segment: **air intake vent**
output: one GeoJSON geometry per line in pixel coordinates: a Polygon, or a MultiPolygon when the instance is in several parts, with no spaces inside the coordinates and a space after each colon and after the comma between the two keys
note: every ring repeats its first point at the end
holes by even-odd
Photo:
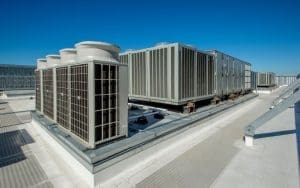
{"type": "Polygon", "coordinates": [[[88,64],[83,64],[85,65],[77,65],[71,66],[71,97],[71,132],[73,133],[85,141],[89,142],[89,136],[88,129],[89,131],[88,104],[88,64]]]}
{"type": "Polygon", "coordinates": [[[46,69],[45,71],[44,69],[42,73],[43,77],[43,113],[51,119],[55,118],[54,117],[54,113],[53,108],[54,110],[53,93],[53,70],[51,69],[46,69]]]}
{"type": "Polygon", "coordinates": [[[69,107],[69,96],[68,71],[68,67],[59,67],[61,68],[56,68],[56,100],[57,106],[56,104],[57,116],[57,123],[64,127],[64,128],[69,129],[69,119],[70,121],[69,112],[70,112],[69,107]]]}

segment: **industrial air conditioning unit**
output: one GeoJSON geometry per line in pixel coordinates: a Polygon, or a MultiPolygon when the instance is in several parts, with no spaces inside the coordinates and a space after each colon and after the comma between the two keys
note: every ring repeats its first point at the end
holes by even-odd
{"type": "Polygon", "coordinates": [[[251,64],[216,50],[207,51],[214,56],[215,70],[216,74],[215,85],[216,95],[221,97],[225,95],[229,95],[233,93],[239,93],[244,92],[248,90],[251,90],[250,82],[250,78],[251,64]]]}
{"type": "Polygon", "coordinates": [[[131,50],[120,54],[120,62],[123,64],[128,64],[129,84],[129,99],[143,101],[176,105],[181,105],[186,104],[191,101],[194,102],[215,97],[214,81],[215,82],[215,67],[213,60],[213,56],[206,52],[201,51],[191,46],[178,43],[162,43],[153,47],[139,50],[131,50]]]}
{"type": "Polygon", "coordinates": [[[43,110],[39,111],[58,124],[60,128],[85,146],[90,148],[94,148],[99,144],[110,141],[114,139],[128,135],[128,109],[127,105],[128,95],[128,74],[127,65],[120,64],[118,60],[119,47],[108,43],[87,41],[75,45],[76,49],[64,49],[60,51],[60,55],[59,62],[53,60],[55,56],[47,56],[47,68],[38,68],[36,72],[41,71],[42,79],[42,86],[35,86],[42,88],[43,100],[43,110]]]}
{"type": "Polygon", "coordinates": [[[271,72],[258,72],[257,75],[257,87],[272,87],[276,85],[275,82],[275,73],[271,72]]]}

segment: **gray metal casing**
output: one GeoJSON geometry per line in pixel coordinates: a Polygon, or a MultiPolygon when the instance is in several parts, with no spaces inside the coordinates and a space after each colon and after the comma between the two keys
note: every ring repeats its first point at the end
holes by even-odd
{"type": "Polygon", "coordinates": [[[257,88],[257,79],[256,81],[257,77],[257,72],[251,71],[251,88],[252,90],[256,90],[257,88]]]}
{"type": "Polygon", "coordinates": [[[278,86],[287,86],[294,82],[296,80],[296,76],[289,76],[279,75],[277,76],[276,74],[275,79],[275,84],[278,86]]]}
{"type": "Polygon", "coordinates": [[[189,101],[198,101],[211,98],[215,95],[215,76],[213,58],[209,53],[197,50],[196,48],[178,43],[172,43],[170,44],[164,44],[150,48],[126,52],[120,54],[120,62],[124,64],[128,64],[129,84],[129,98],[137,100],[162,103],[174,105],[180,105],[185,104],[189,101]]]}
{"type": "Polygon", "coordinates": [[[221,52],[216,50],[207,51],[210,53],[214,56],[215,70],[216,77],[215,81],[215,85],[216,93],[219,96],[228,95],[232,93],[235,93],[244,91],[251,90],[251,64],[221,52]]]}
{"type": "Polygon", "coordinates": [[[271,72],[258,72],[257,75],[257,86],[260,87],[271,87],[276,85],[275,82],[275,75],[276,77],[275,73],[271,72]]]}
{"type": "MultiPolygon", "coordinates": [[[[128,74],[127,65],[124,65],[116,63],[106,62],[94,60],[90,60],[84,62],[65,65],[60,65],[53,68],[46,68],[38,69],[41,73],[46,70],[53,69],[53,95],[54,93],[52,104],[53,102],[53,118],[47,116],[50,120],[56,121],[57,114],[57,110],[56,83],[56,68],[68,67],[68,74],[70,74],[70,69],[75,66],[82,65],[88,65],[88,72],[87,76],[88,82],[88,95],[87,93],[88,107],[88,140],[84,140],[77,135],[73,133],[70,129],[66,129],[66,127],[60,126],[64,131],[68,133],[82,144],[87,147],[91,148],[95,148],[99,144],[121,137],[128,136],[128,109],[127,105],[128,97],[128,74]],[[95,140],[95,114],[96,116],[95,107],[95,68],[94,70],[95,64],[108,65],[118,66],[118,89],[117,93],[118,97],[118,102],[117,107],[120,113],[116,113],[118,117],[115,119],[119,119],[119,124],[117,124],[118,133],[116,136],[105,139],[98,141],[95,140]]],[[[41,90],[41,103],[44,104],[43,97],[44,92],[42,88],[43,88],[43,77],[41,76],[40,86],[41,90]]],[[[70,83],[71,76],[68,76],[68,82],[70,83]]],[[[70,96],[70,88],[68,88],[68,93],[70,96]]],[[[41,111],[43,114],[43,104],[41,111]]],[[[67,116],[72,116],[70,112],[67,116]]],[[[70,104],[71,97],[68,99],[70,104]]],[[[69,87],[72,84],[68,84],[69,87]]],[[[68,108],[72,108],[69,105],[68,108]]],[[[77,110],[81,111],[80,109],[77,110]]]]}

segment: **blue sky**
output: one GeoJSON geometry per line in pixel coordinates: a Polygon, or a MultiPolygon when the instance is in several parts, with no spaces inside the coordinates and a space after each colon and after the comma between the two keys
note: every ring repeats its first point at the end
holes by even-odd
{"type": "Polygon", "coordinates": [[[55,0],[29,0],[25,1],[3,0],[0,3],[0,63],[11,64],[35,64],[35,60],[48,54],[56,54],[60,48],[72,47],[75,43],[86,40],[99,40],[118,44],[122,50],[149,47],[159,42],[181,42],[193,45],[203,50],[208,49],[216,49],[252,63],[253,69],[257,71],[273,71],[280,74],[295,74],[300,72],[300,0],[273,1],[243,0],[212,1],[170,0],[163,1],[159,0],[146,1],[130,0],[126,1],[108,0],[104,1],[88,0],[59,1],[55,0]]]}

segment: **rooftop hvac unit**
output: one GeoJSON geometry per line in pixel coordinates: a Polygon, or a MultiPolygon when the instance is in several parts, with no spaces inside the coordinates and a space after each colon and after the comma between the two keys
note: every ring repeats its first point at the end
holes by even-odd
{"type": "Polygon", "coordinates": [[[47,117],[58,123],[63,129],[80,142],[87,147],[93,148],[98,144],[127,135],[128,131],[127,119],[128,113],[127,103],[128,97],[127,65],[123,65],[118,62],[119,47],[108,43],[88,41],[76,44],[76,49],[64,49],[60,50],[60,55],[50,55],[46,56],[47,64],[45,64],[45,60],[39,60],[36,72],[37,78],[36,87],[41,89],[37,93],[37,98],[36,109],[42,113],[47,117]]]}
{"type": "Polygon", "coordinates": [[[215,72],[216,77],[215,84],[215,89],[218,96],[229,95],[233,93],[238,93],[243,92],[246,90],[251,90],[251,82],[250,84],[251,74],[250,72],[251,68],[251,64],[221,52],[216,50],[210,50],[212,51],[207,51],[214,56],[215,72]]]}
{"type": "Polygon", "coordinates": [[[271,72],[267,72],[263,73],[259,72],[261,73],[257,73],[257,86],[260,87],[270,87],[275,86],[275,74],[271,72]]]}
{"type": "Polygon", "coordinates": [[[60,56],[58,55],[47,55],[46,57],[47,61],[47,65],[49,66],[46,66],[50,68],[51,67],[55,67],[59,65],[60,65],[60,56]]]}
{"type": "Polygon", "coordinates": [[[215,95],[214,86],[214,71],[213,56],[209,54],[183,44],[175,43],[170,44],[165,44],[149,48],[122,53],[120,56],[120,60],[122,64],[128,64],[129,70],[129,95],[130,99],[155,102],[176,105],[180,105],[185,104],[190,101],[199,101],[211,98],[215,95]]]}
{"type": "Polygon", "coordinates": [[[61,50],[60,50],[61,64],[67,64],[74,63],[76,62],[77,54],[76,49],[72,48],[66,48],[61,50]]]}
{"type": "Polygon", "coordinates": [[[116,138],[127,136],[128,132],[127,120],[128,112],[127,104],[128,96],[127,65],[123,65],[118,62],[119,47],[108,43],[88,41],[76,44],[76,49],[63,49],[60,51],[61,57],[56,55],[51,55],[47,56],[48,68],[42,70],[40,81],[42,90],[41,94],[43,103],[42,113],[59,124],[61,128],[87,147],[93,148],[98,144],[109,141],[116,138]]]}

